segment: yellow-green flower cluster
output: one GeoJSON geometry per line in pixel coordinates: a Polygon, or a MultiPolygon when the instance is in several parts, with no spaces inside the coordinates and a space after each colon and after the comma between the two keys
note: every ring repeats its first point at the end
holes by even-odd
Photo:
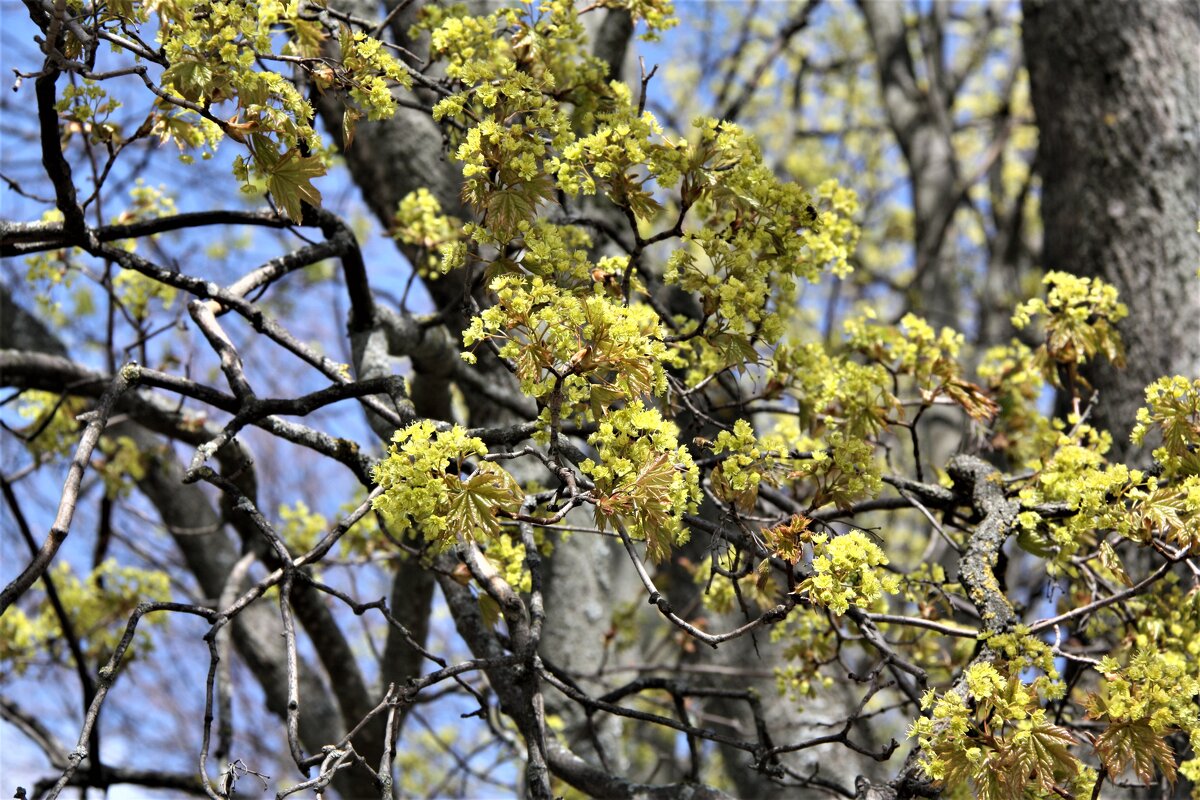
{"type": "Polygon", "coordinates": [[[673,357],[662,340],[664,333],[658,317],[648,305],[623,305],[602,294],[579,296],[537,276],[529,279],[519,275],[503,275],[490,284],[498,302],[476,317],[462,337],[468,347],[489,339],[499,342],[499,354],[513,362],[524,393],[540,399],[559,387],[563,396],[563,414],[574,414],[590,408],[595,419],[614,402],[661,394],[667,389],[663,364],[673,357]]]}
{"type": "Polygon", "coordinates": [[[670,179],[681,176],[680,200],[699,227],[687,231],[683,237],[685,245],[670,256],[663,280],[698,294],[705,313],[716,317],[713,333],[753,334],[772,344],[784,333],[783,315],[791,313],[796,293],[796,279],[816,280],[826,264],[842,275],[849,269],[846,259],[856,243],[857,228],[847,219],[857,208],[853,193],[828,185],[823,188],[830,204],[820,213],[814,204],[823,203],[793,183],[781,181],[764,162],[756,141],[735,125],[710,119],[697,119],[697,142],[680,141],[660,148],[657,160],[651,159],[651,172],[663,165],[670,179]]]}
{"type": "MultiPolygon", "coordinates": [[[[490,278],[508,275],[538,276],[567,290],[583,295],[595,289],[596,276],[602,271],[607,271],[615,277],[623,275],[628,262],[628,257],[608,257],[592,263],[589,252],[593,245],[591,237],[580,226],[555,224],[542,219],[536,219],[531,222],[520,222],[517,227],[517,237],[511,243],[515,252],[498,257],[487,264],[486,275],[490,278]]],[[[490,241],[490,235],[484,226],[469,223],[463,227],[463,233],[482,243],[490,241]]],[[[459,266],[465,262],[466,248],[464,242],[461,248],[462,255],[450,267],[459,266]]],[[[640,289],[638,280],[632,279],[632,287],[640,289]]]]}
{"type": "Polygon", "coordinates": [[[1096,531],[1115,530],[1127,535],[1131,530],[1131,518],[1122,500],[1126,497],[1131,486],[1141,482],[1144,474],[1121,465],[1109,465],[1103,457],[1111,445],[1111,436],[1084,424],[1076,424],[1070,432],[1058,431],[1055,449],[1044,462],[1035,462],[1038,469],[1034,484],[1021,490],[1020,497],[1023,505],[1030,506],[1046,502],[1065,502],[1075,514],[1061,520],[1045,521],[1034,511],[1021,511],[1019,522],[1025,532],[1021,541],[1030,551],[1046,556],[1054,556],[1047,566],[1053,575],[1067,567],[1069,560],[1081,547],[1096,542],[1096,531]],[[1044,534],[1048,551],[1040,552],[1038,546],[1028,547],[1031,542],[1036,543],[1044,534]]]}
{"type": "Polygon", "coordinates": [[[83,79],[78,83],[70,83],[61,89],[60,97],[55,106],[61,117],[71,123],[62,127],[63,133],[69,136],[77,132],[83,133],[91,143],[111,143],[122,140],[120,123],[110,120],[110,115],[123,106],[121,102],[109,96],[102,86],[90,79],[83,79]]]}
{"type": "Polygon", "coordinates": [[[606,64],[586,53],[584,28],[568,0],[551,0],[527,17],[516,9],[503,9],[485,17],[469,17],[453,11],[429,9],[420,24],[431,31],[431,54],[445,62],[448,76],[461,82],[465,89],[441,100],[434,108],[434,119],[452,119],[467,127],[454,155],[464,166],[464,198],[483,215],[484,223],[475,233],[476,239],[503,245],[518,233],[520,223],[532,221],[541,203],[554,198],[554,184],[549,175],[559,168],[556,155],[573,140],[572,120],[565,104],[576,102],[575,114],[583,114],[606,94],[606,64]]]}
{"type": "Polygon", "coordinates": [[[818,434],[830,428],[838,428],[855,437],[864,438],[875,436],[886,428],[889,415],[899,411],[900,407],[891,390],[892,381],[886,369],[878,363],[864,365],[846,358],[831,356],[821,344],[812,343],[799,347],[781,345],[776,348],[767,380],[784,389],[797,401],[799,422],[809,433],[818,434]]]}
{"type": "MultiPolygon", "coordinates": [[[[1018,518],[1023,530],[1019,542],[1034,554],[1054,557],[1048,566],[1053,574],[1061,569],[1071,570],[1067,562],[1083,546],[1096,542],[1096,532],[1111,530],[1142,543],[1157,535],[1186,549],[1200,548],[1200,474],[1188,473],[1194,458],[1187,418],[1187,381],[1178,383],[1179,395],[1163,404],[1177,403],[1155,419],[1143,408],[1141,428],[1135,432],[1135,441],[1141,441],[1154,424],[1164,429],[1164,445],[1155,452],[1164,467],[1163,475],[1150,474],[1118,464],[1108,464],[1103,456],[1111,447],[1111,436],[1069,417],[1071,432],[1063,432],[1063,422],[1051,422],[1054,449],[1042,458],[1026,462],[1037,471],[1033,483],[1021,490],[1020,497],[1026,507],[1046,502],[1065,502],[1074,513],[1061,520],[1047,521],[1031,510],[1023,511],[1018,518]]],[[[1168,389],[1171,379],[1164,379],[1150,388],[1155,400],[1172,397],[1168,389]]]]}
{"type": "Polygon", "coordinates": [[[508,534],[501,534],[488,542],[485,556],[495,567],[505,581],[517,591],[525,593],[530,592],[532,587],[532,578],[525,565],[526,553],[525,545],[508,534]]]}
{"type": "Polygon", "coordinates": [[[519,266],[528,272],[557,282],[560,286],[572,288],[582,293],[592,287],[594,270],[602,270],[619,275],[623,273],[628,261],[627,257],[601,259],[594,264],[589,260],[589,251],[594,243],[583,229],[577,226],[559,225],[539,220],[522,228],[521,243],[523,250],[519,266]]]}
{"type": "MultiPolygon", "coordinates": [[[[541,82],[535,88],[568,102],[582,98],[604,78],[608,67],[588,53],[586,32],[573,4],[567,0],[546,0],[536,4],[520,0],[527,8],[501,8],[486,16],[471,17],[463,5],[423,6],[416,30],[428,30],[431,38],[431,54],[445,62],[447,75],[466,85],[485,108],[496,107],[521,94],[503,81],[523,73],[541,82]]],[[[462,94],[447,103],[443,108],[462,109],[462,94]]]]}
{"type": "Polygon", "coordinates": [[[825,534],[815,534],[812,539],[814,557],[812,562],[813,574],[798,585],[796,592],[807,591],[810,602],[828,609],[837,615],[845,614],[851,606],[864,607],[881,598],[884,593],[894,594],[899,591],[899,578],[884,572],[878,568],[889,563],[886,555],[869,537],[858,530],[831,538],[825,534]]]}
{"type": "Polygon", "coordinates": [[[1163,475],[1167,477],[1175,475],[1200,475],[1200,378],[1192,380],[1178,376],[1160,378],[1145,389],[1146,406],[1137,412],[1137,423],[1132,433],[1132,441],[1140,446],[1153,431],[1161,437],[1161,445],[1154,450],[1154,456],[1163,466],[1163,475]]]}
{"type": "MultiPolygon", "coordinates": [[[[1200,746],[1200,676],[1194,666],[1174,655],[1147,649],[1136,652],[1124,668],[1111,656],[1102,659],[1097,669],[1106,678],[1101,692],[1090,695],[1087,703],[1090,717],[1107,721],[1110,726],[1095,739],[1095,746],[1111,775],[1120,775],[1130,763],[1144,783],[1153,780],[1155,766],[1173,783],[1176,772],[1176,758],[1164,737],[1177,731],[1188,733],[1193,750],[1200,746]]],[[[1193,759],[1187,766],[1187,773],[1200,772],[1200,759],[1193,759]]]]}
{"type": "MultiPolygon", "coordinates": [[[[1187,685],[1195,686],[1200,683],[1200,590],[1193,588],[1187,591],[1180,588],[1176,576],[1169,574],[1165,580],[1169,585],[1139,599],[1140,608],[1135,609],[1137,627],[1129,646],[1137,653],[1153,653],[1172,670],[1178,669],[1184,677],[1184,692],[1187,685]]],[[[1193,757],[1179,765],[1179,774],[1194,783],[1200,780],[1200,747],[1197,747],[1200,732],[1193,717],[1190,722],[1186,719],[1180,719],[1178,726],[1190,734],[1193,757]]],[[[1186,713],[1194,713],[1194,707],[1189,708],[1185,697],[1180,695],[1180,706],[1186,713]]]]}
{"type": "Polygon", "coordinates": [[[759,483],[764,480],[773,484],[777,482],[783,459],[787,458],[788,448],[782,436],[768,435],[760,440],[747,420],[739,419],[734,424],[732,431],[720,431],[712,447],[714,455],[725,456],[711,473],[711,481],[714,494],[723,501],[734,503],[740,510],[747,511],[754,507],[757,499],[759,483]]]}
{"type": "Polygon", "coordinates": [[[1200,721],[1200,708],[1194,702],[1200,691],[1200,681],[1196,673],[1196,666],[1174,654],[1161,653],[1151,649],[1137,651],[1124,668],[1111,656],[1104,657],[1097,668],[1106,678],[1102,693],[1093,695],[1089,701],[1089,709],[1094,717],[1115,721],[1146,720],[1157,733],[1179,727],[1190,729],[1200,721]]]}
{"type": "Polygon", "coordinates": [[[1180,588],[1178,576],[1171,574],[1164,578],[1165,586],[1161,585],[1152,593],[1143,596],[1138,602],[1143,603],[1136,617],[1137,628],[1131,643],[1138,650],[1151,650],[1191,671],[1200,681],[1200,590],[1180,588]]]}
{"type": "Polygon", "coordinates": [[[427,189],[422,187],[404,197],[400,202],[394,218],[393,237],[404,244],[417,248],[424,254],[424,259],[414,265],[423,278],[432,279],[447,272],[455,264],[455,259],[438,258],[439,251],[446,252],[463,237],[463,223],[456,218],[443,214],[439,200],[427,189]]]}
{"type": "Polygon", "coordinates": [[[763,610],[773,607],[779,599],[779,590],[776,586],[769,560],[762,560],[754,570],[746,570],[739,564],[739,553],[731,548],[724,552],[711,555],[694,568],[689,564],[684,565],[692,574],[692,581],[704,588],[704,606],[722,614],[730,613],[736,607],[738,602],[751,602],[763,610]],[[731,572],[743,577],[736,578],[730,577],[731,572]]]}
{"type": "Polygon", "coordinates": [[[842,509],[854,501],[865,497],[876,496],[882,488],[881,475],[872,444],[865,440],[847,434],[841,430],[835,430],[825,438],[825,449],[814,450],[810,458],[799,465],[792,477],[811,479],[815,484],[815,494],[811,504],[815,508],[831,503],[842,509]]]}
{"type": "Polygon", "coordinates": [[[791,612],[784,621],[772,627],[770,635],[773,642],[783,642],[782,656],[790,663],[783,667],[776,668],[776,682],[781,694],[793,699],[814,697],[819,689],[833,685],[833,678],[820,672],[821,666],[832,662],[837,658],[839,646],[836,629],[829,625],[825,612],[817,608],[802,606],[791,612]]]}
{"type": "MultiPolygon", "coordinates": [[[[379,513],[369,512],[363,516],[340,537],[339,543],[347,557],[359,559],[372,559],[385,552],[388,558],[382,562],[384,566],[395,566],[402,563],[410,557],[405,550],[395,550],[387,537],[382,534],[379,523],[379,513]]],[[[355,510],[367,497],[367,490],[360,486],[355,491],[349,500],[339,505],[337,512],[339,518],[349,514],[355,510]]],[[[408,530],[409,538],[416,538],[416,531],[408,530]]],[[[395,535],[403,536],[406,531],[396,530],[395,535]]]]}
{"type": "Polygon", "coordinates": [[[728,613],[736,609],[739,596],[742,602],[749,602],[764,610],[775,605],[777,601],[777,588],[771,574],[770,561],[762,561],[758,568],[748,571],[735,581],[731,578],[714,569],[714,564],[726,573],[738,570],[738,554],[733,549],[707,557],[694,569],[693,582],[704,587],[704,606],[718,613],[728,613]]]}
{"type": "MultiPolygon", "coordinates": [[[[152,300],[158,300],[164,310],[171,307],[177,295],[176,288],[131,270],[124,270],[113,279],[114,292],[129,315],[140,321],[148,318],[152,300]]],[[[112,225],[122,225],[137,221],[173,215],[177,213],[175,201],[164,186],[147,186],[140,177],[129,191],[131,203],[126,209],[112,218],[112,225]]],[[[116,245],[129,252],[135,252],[137,239],[119,241],[116,245]]]]}
{"type": "Polygon", "coordinates": [[[177,295],[177,290],[173,287],[137,272],[126,270],[119,273],[113,280],[113,288],[122,305],[134,319],[145,320],[149,315],[152,300],[158,300],[164,310],[170,309],[177,295]]]}
{"type": "Polygon", "coordinates": [[[597,452],[597,459],[587,459],[579,466],[595,483],[595,517],[598,527],[604,529],[615,519],[627,521],[633,535],[646,541],[649,556],[656,561],[665,559],[673,546],[686,542],[689,533],[682,523],[683,514],[694,512],[700,499],[698,470],[686,448],[678,445],[676,425],[663,419],[658,409],[644,407],[639,400],[619,410],[612,411],[601,419],[597,431],[587,439],[597,452]]]}
{"type": "Polygon", "coordinates": [[[1049,644],[1030,634],[1028,626],[1018,624],[1011,630],[1001,633],[981,633],[979,639],[985,642],[990,649],[1001,657],[1007,671],[1011,673],[1020,673],[1026,669],[1040,670],[1045,677],[1038,683],[1043,696],[1052,699],[1059,699],[1067,687],[1058,682],[1059,673],[1054,663],[1053,651],[1049,644]]]}
{"type": "Polygon", "coordinates": [[[311,107],[291,81],[276,72],[253,70],[257,54],[275,53],[272,29],[284,12],[282,4],[275,2],[252,3],[230,0],[205,5],[204,14],[196,13],[197,2],[164,3],[158,39],[170,64],[162,76],[163,86],[185,100],[200,105],[236,100],[244,120],[235,115],[236,124],[279,135],[287,148],[314,136],[311,107]]]}
{"type": "Polygon", "coordinates": [[[1045,342],[1037,349],[1037,359],[1047,377],[1058,386],[1059,379],[1056,365],[1077,365],[1102,354],[1119,367],[1124,361],[1123,346],[1115,325],[1128,314],[1126,306],[1118,301],[1117,289],[1101,280],[1081,277],[1062,272],[1049,272],[1042,282],[1048,288],[1045,298],[1034,298],[1019,305],[1011,321],[1018,330],[1030,325],[1035,316],[1044,318],[1045,342]]]}
{"type": "Polygon", "coordinates": [[[817,226],[804,229],[801,234],[807,253],[807,260],[816,264],[827,264],[832,272],[839,278],[846,278],[853,270],[848,260],[858,246],[861,230],[853,219],[860,209],[856,191],[842,185],[835,180],[829,179],[817,186],[813,195],[817,206],[823,210],[818,211],[817,226]]]}
{"type": "MultiPolygon", "coordinates": [[[[658,41],[658,32],[670,29],[675,26],[678,22],[674,15],[674,8],[672,0],[600,0],[593,5],[608,8],[623,8],[629,11],[634,21],[645,20],[648,30],[640,37],[647,41],[658,41]]],[[[522,0],[523,3],[531,0],[522,0]]]]}
{"type": "Polygon", "coordinates": [[[883,326],[870,323],[876,317],[872,310],[860,317],[853,318],[844,323],[849,344],[872,360],[885,366],[895,374],[910,376],[914,387],[919,392],[923,403],[931,404],[941,395],[960,406],[970,416],[980,422],[986,422],[994,415],[996,407],[981,387],[965,380],[958,358],[964,336],[947,327],[937,332],[923,319],[911,313],[905,315],[898,326],[883,326]]]}
{"type": "Polygon", "coordinates": [[[963,335],[947,327],[938,332],[922,318],[912,313],[905,314],[898,326],[873,324],[877,314],[868,308],[863,316],[848,319],[844,325],[848,343],[874,361],[891,366],[895,371],[912,376],[923,389],[932,390],[947,364],[953,364],[957,359],[964,340],[963,335]]]}
{"type": "MultiPolygon", "coordinates": [[[[602,190],[637,221],[651,222],[668,203],[678,207],[675,229],[659,233],[681,236],[686,245],[671,258],[664,279],[698,295],[708,320],[700,343],[676,348],[717,369],[759,361],[755,341],[777,342],[784,332],[784,318],[793,311],[797,277],[813,280],[828,263],[843,274],[858,231],[849,219],[856,209],[854,194],[833,183],[823,184],[816,197],[775,177],[752,138],[734,124],[699,119],[694,143],[665,137],[652,115],[639,111],[630,88],[607,80],[607,65],[586,52],[584,30],[570,1],[549,0],[525,11],[507,9],[476,18],[451,9],[425,9],[420,26],[431,33],[431,50],[462,88],[436,105],[435,118],[455,120],[463,132],[450,131],[466,180],[463,197],[479,212],[480,224],[467,226],[467,233],[478,245],[502,248],[489,267],[490,276],[530,272],[548,279],[547,264],[558,283],[580,292],[594,289],[583,275],[609,274],[612,279],[598,282],[605,292],[618,295],[639,287],[625,276],[628,260],[617,270],[600,263],[591,269],[577,246],[560,247],[535,221],[541,207],[563,194],[592,194],[602,190]],[[548,259],[543,253],[570,255],[564,259],[548,259]],[[571,276],[567,281],[556,276],[561,269],[571,276]]],[[[467,249],[458,243],[445,251],[447,267],[464,263],[467,249]]],[[[661,14],[661,2],[637,2],[633,13],[661,14]]],[[[508,291],[539,291],[534,282],[506,284],[508,291]]]]}
{"type": "MultiPolygon", "coordinates": [[[[73,247],[47,251],[26,256],[24,260],[28,268],[25,277],[27,283],[37,286],[39,290],[35,297],[40,310],[45,311],[51,319],[63,325],[66,321],[58,305],[51,298],[50,293],[57,287],[71,287],[74,278],[72,257],[83,251],[73,247]]],[[[64,218],[62,212],[57,209],[51,209],[41,214],[41,221],[48,223],[61,223],[64,218]]]]}
{"type": "Polygon", "coordinates": [[[361,31],[350,33],[349,29],[343,28],[340,39],[342,67],[346,73],[350,97],[365,111],[369,120],[387,119],[393,116],[397,108],[391,89],[393,85],[411,89],[412,78],[401,62],[385,50],[382,42],[361,31]]]}
{"type": "Polygon", "coordinates": [[[329,529],[329,524],[324,515],[310,510],[306,503],[301,500],[291,505],[281,504],[278,510],[279,516],[282,523],[279,527],[279,534],[292,552],[298,555],[311,550],[329,529]]]}
{"type": "Polygon", "coordinates": [[[31,422],[21,431],[25,437],[25,446],[35,455],[49,454],[58,457],[66,456],[73,452],[79,440],[80,424],[75,418],[86,409],[87,401],[82,398],[64,397],[48,392],[32,390],[21,393],[17,414],[31,422]],[[36,437],[29,439],[36,432],[36,437]]]}
{"type": "Polygon", "coordinates": [[[726,370],[740,371],[751,365],[757,368],[763,363],[764,356],[755,345],[755,338],[741,333],[720,332],[711,322],[702,336],[698,334],[702,322],[680,315],[675,315],[681,340],[674,344],[681,360],[687,366],[686,381],[689,385],[697,385],[726,370]]]}
{"type": "Polygon", "coordinates": [[[1040,707],[1039,689],[1044,686],[1044,678],[1026,685],[1016,674],[1003,674],[992,662],[976,661],[964,672],[961,688],[938,695],[931,690],[922,698],[922,706],[930,715],[915,720],[907,735],[918,740],[921,750],[920,766],[928,777],[956,791],[970,786],[980,800],[1019,800],[1035,790],[1038,796],[1060,796],[1065,783],[1077,792],[1093,783],[1096,775],[1085,770],[1069,748],[1077,743],[1069,731],[1049,721],[1046,709],[1040,707]]]}
{"type": "Polygon", "coordinates": [[[127,495],[131,488],[131,483],[142,480],[145,476],[149,460],[149,454],[145,452],[129,436],[121,436],[114,438],[105,436],[100,439],[98,448],[104,457],[99,469],[108,497],[113,498],[127,495]]]}
{"type": "Polygon", "coordinates": [[[595,194],[598,187],[603,188],[615,204],[629,209],[640,219],[651,219],[662,208],[645,186],[651,176],[658,177],[656,167],[660,166],[662,153],[672,150],[654,139],[663,133],[657,121],[648,111],[638,116],[629,88],[615,81],[608,86],[612,96],[612,111],[593,114],[594,129],[562,148],[561,158],[553,160],[549,165],[560,187],[569,194],[595,194]]]}
{"type": "Polygon", "coordinates": [[[405,66],[386,51],[379,40],[344,26],[339,37],[341,63],[332,61],[323,43],[326,34],[318,22],[302,17],[300,0],[222,0],[210,3],[193,0],[172,0],[154,5],[159,14],[158,40],[168,64],[161,77],[163,91],[176,102],[164,104],[152,128],[163,140],[174,139],[182,149],[206,144],[212,149],[223,134],[250,147],[250,161],[238,156],[234,173],[248,191],[255,191],[259,179],[290,218],[299,220],[301,199],[318,205],[321,197],[309,180],[324,173],[325,165],[320,138],[313,127],[314,110],[293,79],[275,70],[254,68],[260,60],[295,59],[321,90],[334,86],[344,89],[359,108],[346,109],[345,144],[353,138],[353,122],[364,114],[373,121],[390,117],[397,107],[392,86],[411,87],[412,79],[405,66]]]}
{"type": "Polygon", "coordinates": [[[224,137],[224,132],[218,124],[190,110],[177,109],[157,117],[151,129],[151,135],[157,138],[160,146],[173,141],[177,149],[179,160],[185,164],[192,164],[195,159],[191,151],[200,150],[201,160],[210,160],[214,155],[218,146],[224,137]]]}
{"type": "Polygon", "coordinates": [[[494,538],[500,534],[499,515],[516,513],[524,496],[513,477],[494,463],[479,461],[488,453],[482,440],[467,436],[465,429],[455,425],[448,431],[438,432],[431,421],[423,420],[395,432],[387,457],[373,468],[373,479],[384,491],[374,502],[374,507],[391,524],[415,527],[441,551],[459,542],[483,537],[494,538]]]}
{"type": "MultiPolygon", "coordinates": [[[[60,562],[48,572],[74,633],[79,639],[85,654],[92,663],[102,663],[110,657],[123,635],[128,617],[140,603],[169,600],[169,580],[166,573],[119,566],[113,559],[105,561],[82,581],[66,562],[60,562]]],[[[60,651],[65,641],[59,617],[46,599],[42,597],[36,613],[31,616],[16,607],[10,608],[0,619],[0,662],[17,674],[24,672],[34,659],[43,660],[50,654],[52,658],[70,658],[60,651]]],[[[155,624],[155,618],[141,622],[133,646],[126,652],[135,655],[151,647],[152,639],[147,623],[155,624]]]]}

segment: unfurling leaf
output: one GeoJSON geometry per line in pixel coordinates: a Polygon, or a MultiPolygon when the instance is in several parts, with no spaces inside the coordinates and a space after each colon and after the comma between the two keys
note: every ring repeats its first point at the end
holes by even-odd
{"type": "Polygon", "coordinates": [[[343,138],[342,145],[343,149],[348,149],[353,143],[356,131],[358,121],[362,118],[363,114],[359,111],[351,107],[347,106],[343,114],[343,138]]]}
{"type": "Polygon", "coordinates": [[[447,527],[453,531],[458,531],[469,537],[480,531],[488,537],[499,535],[501,527],[496,514],[501,510],[514,511],[521,501],[522,494],[515,480],[503,469],[491,463],[485,462],[465,481],[461,481],[455,476],[446,476],[448,500],[447,527]]]}
{"type": "Polygon", "coordinates": [[[1170,784],[1175,782],[1176,764],[1173,751],[1162,736],[1155,732],[1147,718],[1131,721],[1117,722],[1095,738],[1095,748],[1110,776],[1119,776],[1131,763],[1137,776],[1145,784],[1153,783],[1156,764],[1170,784]]]}
{"type": "Polygon", "coordinates": [[[744,481],[744,488],[734,488],[724,475],[723,465],[719,465],[711,472],[711,482],[714,495],[719,499],[725,502],[733,503],[738,510],[744,513],[750,512],[756,506],[758,495],[758,481],[744,481]]]}
{"type": "Polygon", "coordinates": [[[1120,558],[1110,544],[1106,541],[1101,543],[1099,550],[1101,564],[1126,586],[1130,588],[1134,584],[1123,567],[1120,558]]]}
{"type": "Polygon", "coordinates": [[[794,515],[788,522],[763,531],[763,535],[768,547],[774,555],[793,564],[799,562],[804,555],[803,545],[812,540],[812,533],[808,530],[812,520],[800,515],[794,515]]]}
{"type": "Polygon", "coordinates": [[[293,149],[283,155],[267,172],[267,187],[269,192],[290,219],[299,223],[302,216],[302,201],[319,208],[322,199],[319,191],[312,185],[311,180],[326,174],[326,167],[319,158],[300,156],[297,150],[293,149]]]}
{"type": "Polygon", "coordinates": [[[985,389],[971,382],[957,378],[952,378],[945,384],[944,391],[947,396],[962,408],[972,419],[981,424],[986,424],[994,418],[998,410],[998,406],[988,395],[985,389]]]}

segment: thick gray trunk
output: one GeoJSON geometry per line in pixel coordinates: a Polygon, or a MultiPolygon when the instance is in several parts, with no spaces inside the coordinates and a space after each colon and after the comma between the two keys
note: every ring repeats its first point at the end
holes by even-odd
{"type": "Polygon", "coordinates": [[[1129,448],[1128,435],[1147,384],[1165,374],[1200,375],[1200,237],[1196,231],[1200,203],[1200,1],[1096,2],[1081,0],[1023,0],[1023,36],[1031,78],[1032,98],[1041,131],[1039,161],[1043,182],[1042,210],[1045,230],[1044,266],[1115,283],[1131,315],[1120,327],[1128,349],[1128,366],[1122,372],[1100,363],[1090,376],[1101,397],[1095,420],[1113,433],[1118,456],[1129,448]]]}
{"type": "MultiPolygon", "coordinates": [[[[1043,181],[1044,267],[1104,279],[1117,287],[1131,314],[1119,327],[1126,343],[1128,367],[1119,371],[1106,362],[1091,367],[1086,375],[1100,394],[1094,422],[1113,433],[1115,457],[1147,458],[1134,452],[1128,437],[1146,385],[1163,375],[1200,376],[1200,237],[1195,229],[1200,215],[1200,3],[1195,0],[1139,2],[1135,3],[1023,0],[1023,37],[1031,79],[1031,94],[1040,129],[1039,162],[1043,181]]],[[[1136,797],[1189,797],[1188,781],[1182,780],[1171,790],[1164,785],[1128,793],[1136,797]]]]}

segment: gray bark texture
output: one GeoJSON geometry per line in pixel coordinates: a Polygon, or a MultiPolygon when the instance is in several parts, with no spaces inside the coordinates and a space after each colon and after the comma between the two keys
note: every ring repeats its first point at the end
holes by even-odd
{"type": "Polygon", "coordinates": [[[1116,370],[1106,363],[1095,366],[1088,377],[1101,394],[1095,421],[1112,432],[1117,456],[1130,447],[1128,437],[1146,385],[1164,374],[1200,375],[1200,234],[1196,233],[1200,210],[1200,3],[1195,0],[1153,0],[1149,2],[1087,2],[1083,0],[1023,0],[1023,36],[1040,134],[1038,162],[1043,180],[1044,267],[1103,279],[1116,285],[1131,314],[1120,327],[1127,349],[1127,369],[1116,370]]]}

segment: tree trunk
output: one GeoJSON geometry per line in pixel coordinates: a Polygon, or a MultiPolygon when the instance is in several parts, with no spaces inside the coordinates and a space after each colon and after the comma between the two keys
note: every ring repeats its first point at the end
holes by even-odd
{"type": "Polygon", "coordinates": [[[1115,458],[1131,450],[1128,436],[1147,384],[1166,374],[1200,375],[1200,237],[1196,230],[1200,207],[1200,1],[1098,2],[1087,0],[1023,0],[1023,37],[1031,78],[1032,98],[1041,132],[1039,162],[1043,181],[1044,267],[1107,280],[1118,288],[1131,316],[1119,326],[1127,347],[1128,367],[1119,372],[1106,363],[1095,365],[1087,375],[1101,395],[1094,421],[1113,433],[1115,458]]]}

